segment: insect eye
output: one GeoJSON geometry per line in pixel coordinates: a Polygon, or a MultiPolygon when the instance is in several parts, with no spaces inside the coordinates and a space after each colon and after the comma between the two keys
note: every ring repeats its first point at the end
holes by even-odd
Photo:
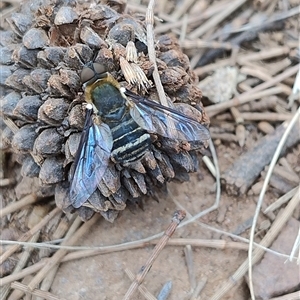
{"type": "Polygon", "coordinates": [[[102,74],[108,71],[106,70],[105,66],[99,63],[93,63],[93,67],[96,73],[98,74],[102,74]]]}
{"type": "Polygon", "coordinates": [[[80,79],[82,83],[85,83],[92,79],[95,75],[95,71],[89,67],[87,66],[88,67],[84,67],[81,72],[80,79]]]}
{"type": "Polygon", "coordinates": [[[102,64],[96,63],[89,63],[82,69],[80,78],[82,83],[86,83],[90,81],[94,81],[102,77],[103,74],[106,73],[106,69],[102,64]]]}

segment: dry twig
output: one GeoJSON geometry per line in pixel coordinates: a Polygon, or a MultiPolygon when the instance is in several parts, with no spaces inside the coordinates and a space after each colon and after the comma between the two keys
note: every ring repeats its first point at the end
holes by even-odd
{"type": "Polygon", "coordinates": [[[296,291],[296,292],[288,294],[283,296],[272,298],[269,300],[298,300],[299,298],[299,291],[296,291]]]}
{"type": "Polygon", "coordinates": [[[154,67],[153,76],[153,77],[155,84],[159,97],[161,104],[168,107],[168,103],[166,97],[160,78],[156,62],[156,57],[154,45],[154,41],[153,24],[154,23],[153,10],[155,2],[155,0],[150,0],[149,2],[145,20],[147,32],[147,40],[148,52],[150,63],[151,61],[154,67]]]}
{"type": "Polygon", "coordinates": [[[134,293],[138,287],[142,282],[149,271],[156,258],[157,258],[162,249],[164,248],[167,243],[167,242],[174,232],[178,226],[179,223],[183,220],[185,216],[185,212],[183,211],[176,211],[173,216],[172,221],[168,228],[166,230],[163,237],[160,240],[154,249],[151,255],[145,264],[140,270],[138,274],[135,279],[135,280],[129,288],[124,297],[123,300],[129,300],[134,293]]]}
{"type": "Polygon", "coordinates": [[[194,291],[190,299],[190,300],[194,300],[198,299],[198,297],[201,292],[205,286],[207,282],[207,278],[205,277],[206,278],[202,278],[198,283],[195,290],[194,291]]]}
{"type": "Polygon", "coordinates": [[[196,287],[196,278],[195,271],[194,267],[193,254],[192,250],[191,245],[186,245],[184,249],[185,256],[186,260],[187,269],[188,269],[189,278],[190,282],[191,290],[194,291],[196,287]]]}
{"type": "MultiPolygon", "coordinates": [[[[264,183],[263,187],[259,196],[259,198],[254,216],[253,222],[250,235],[250,241],[248,254],[249,258],[249,286],[252,299],[255,299],[252,280],[252,254],[254,237],[255,229],[258,217],[266,190],[272,173],[274,167],[284,146],[285,142],[286,142],[288,137],[295,125],[297,121],[300,117],[300,107],[297,112],[291,121],[288,125],[282,137],[274,154],[266,177],[264,183]]],[[[299,199],[298,200],[300,199],[300,187],[298,190],[298,195],[299,199]]],[[[298,132],[299,134],[299,129],[298,132]]]]}
{"type": "MultiPolygon", "coordinates": [[[[244,65],[245,64],[249,61],[259,61],[263,60],[270,59],[286,55],[290,52],[290,48],[287,46],[282,46],[284,47],[279,47],[271,49],[264,50],[254,53],[242,53],[237,55],[236,59],[236,63],[240,65],[244,65]]],[[[219,68],[229,65],[231,65],[231,58],[228,58],[221,60],[211,64],[201,67],[195,69],[194,71],[197,75],[202,76],[219,68]]]]}
{"type": "MultiPolygon", "coordinates": [[[[156,300],[156,297],[151,294],[143,284],[140,284],[138,287],[139,292],[146,298],[144,299],[151,300],[156,300]]],[[[127,268],[126,267],[125,272],[131,281],[134,281],[135,277],[132,271],[131,271],[127,268]]]]}
{"type": "Polygon", "coordinates": [[[20,200],[12,203],[1,209],[0,210],[0,216],[3,217],[9,214],[21,209],[26,206],[34,203],[37,202],[38,198],[37,198],[36,194],[31,194],[26,196],[20,200]]]}
{"type": "MultiPolygon", "coordinates": [[[[226,102],[213,105],[206,108],[206,110],[210,117],[211,117],[220,112],[231,107],[232,106],[237,106],[248,102],[252,100],[261,98],[263,96],[257,97],[249,97],[249,96],[267,89],[267,88],[271,87],[289,77],[294,75],[298,70],[300,66],[299,64],[288,69],[282,73],[261,84],[258,85],[249,91],[245,92],[242,94],[226,102]]],[[[278,93],[282,92],[282,90],[281,89],[278,93]]]]}
{"type": "MultiPolygon", "coordinates": [[[[278,234],[282,227],[288,220],[291,216],[294,210],[300,203],[300,192],[294,196],[286,207],[284,211],[278,216],[265,236],[261,241],[260,245],[267,247],[271,244],[278,234]]],[[[245,275],[248,269],[249,265],[249,259],[246,259],[241,265],[238,269],[221,287],[217,289],[216,293],[210,298],[213,300],[223,299],[222,298],[233,286],[239,282],[241,278],[245,275]]],[[[253,252],[252,257],[252,264],[254,264],[260,260],[264,254],[264,250],[260,248],[256,248],[253,252]]]]}
{"type": "MultiPolygon", "coordinates": [[[[60,208],[56,208],[54,209],[36,225],[23,235],[20,237],[19,241],[24,242],[22,241],[26,241],[30,238],[38,231],[50,221],[54,216],[60,212],[60,208]]],[[[2,263],[15,252],[19,249],[19,247],[21,246],[16,244],[3,253],[0,257],[0,262],[2,263]]]]}
{"type": "Polygon", "coordinates": [[[291,199],[295,194],[298,188],[297,187],[291,190],[287,193],[276,200],[275,202],[268,206],[264,212],[265,214],[269,212],[272,212],[277,209],[291,199]]]}
{"type": "Polygon", "coordinates": [[[42,297],[43,299],[50,300],[65,300],[62,298],[60,298],[56,296],[51,293],[39,290],[40,289],[35,289],[29,292],[27,286],[18,282],[14,282],[11,284],[11,288],[16,289],[18,289],[24,292],[29,293],[32,295],[42,297]]]}
{"type": "Polygon", "coordinates": [[[239,8],[242,5],[247,1],[245,0],[236,0],[229,5],[217,15],[211,18],[205,23],[189,34],[189,38],[192,39],[198,38],[208,31],[209,30],[221,22],[229,15],[239,8]]]}
{"type": "MultiPolygon", "coordinates": [[[[28,289],[31,291],[42,281],[50,270],[58,263],[59,263],[62,258],[67,252],[66,250],[60,249],[48,260],[47,265],[42,268],[38,273],[31,281],[28,285],[28,289]]],[[[84,224],[78,230],[78,228],[82,222],[79,217],[75,220],[69,230],[69,234],[70,238],[63,241],[62,245],[73,245],[83,234],[89,230],[90,226],[92,226],[98,219],[96,214],[90,221],[89,221],[84,224]]]]}
{"type": "MultiPolygon", "coordinates": [[[[34,249],[33,247],[27,247],[21,257],[20,260],[12,273],[12,275],[17,273],[24,268],[25,264],[26,265],[31,254],[34,249]]],[[[6,285],[2,287],[1,288],[1,294],[0,298],[1,300],[5,300],[10,291],[10,285],[6,285]]],[[[38,239],[40,235],[39,231],[38,233],[37,231],[30,240],[30,242],[35,243],[38,239]]]]}
{"type": "MultiPolygon", "coordinates": [[[[278,127],[275,132],[268,135],[260,139],[258,143],[251,149],[243,155],[241,156],[223,173],[222,178],[223,184],[226,184],[226,190],[231,194],[238,195],[246,193],[265,166],[269,164],[272,156],[282,136],[286,129],[287,124],[285,123],[278,127]],[[249,161],[251,161],[251,168],[248,168],[249,161]]],[[[300,139],[299,134],[300,127],[296,125],[293,129],[284,149],[282,153],[288,148],[298,143],[300,139]]]]}

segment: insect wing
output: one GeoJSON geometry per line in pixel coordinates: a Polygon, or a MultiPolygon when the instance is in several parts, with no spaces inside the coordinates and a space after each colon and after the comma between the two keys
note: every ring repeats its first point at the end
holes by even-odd
{"type": "Polygon", "coordinates": [[[84,139],[78,159],[75,159],[75,170],[70,190],[70,199],[72,204],[75,208],[79,208],[96,190],[97,186],[104,174],[109,162],[113,141],[110,129],[106,124],[102,123],[101,125],[92,124],[87,130],[89,131],[83,136],[84,139]]]}
{"type": "Polygon", "coordinates": [[[131,107],[130,112],[131,116],[139,126],[151,133],[155,133],[168,138],[184,141],[205,141],[210,139],[209,130],[204,125],[172,108],[166,107],[160,104],[145,98],[139,96],[131,92],[126,90],[125,95],[129,96],[135,104],[131,107]]]}

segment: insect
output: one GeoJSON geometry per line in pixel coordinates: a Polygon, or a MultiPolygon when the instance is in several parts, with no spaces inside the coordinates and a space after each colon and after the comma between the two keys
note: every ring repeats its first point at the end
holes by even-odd
{"type": "Polygon", "coordinates": [[[154,133],[167,138],[183,141],[206,141],[210,139],[209,131],[204,125],[172,108],[166,107],[156,102],[143,97],[121,87],[117,81],[98,63],[89,63],[82,69],[81,78],[85,91],[85,99],[87,103],[85,121],[74,163],[74,173],[70,188],[70,198],[72,205],[77,208],[83,205],[95,191],[105,172],[110,160],[122,164],[135,161],[142,158],[151,145],[150,133],[154,133]]]}

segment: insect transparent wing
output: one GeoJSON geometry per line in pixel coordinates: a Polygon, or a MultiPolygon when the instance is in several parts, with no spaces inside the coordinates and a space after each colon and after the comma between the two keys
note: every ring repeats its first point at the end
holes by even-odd
{"type": "Polygon", "coordinates": [[[80,207],[92,194],[96,189],[98,184],[102,178],[109,162],[113,141],[110,129],[106,124],[102,123],[101,125],[92,124],[88,129],[88,132],[82,145],[81,150],[76,166],[70,190],[70,198],[72,205],[76,208],[80,207]]]}
{"type": "Polygon", "coordinates": [[[168,138],[184,141],[205,141],[210,139],[209,131],[206,126],[172,108],[163,106],[155,102],[139,96],[131,92],[126,90],[125,94],[133,100],[134,104],[130,109],[130,113],[132,117],[137,123],[141,127],[151,133],[155,133],[168,138]]]}

